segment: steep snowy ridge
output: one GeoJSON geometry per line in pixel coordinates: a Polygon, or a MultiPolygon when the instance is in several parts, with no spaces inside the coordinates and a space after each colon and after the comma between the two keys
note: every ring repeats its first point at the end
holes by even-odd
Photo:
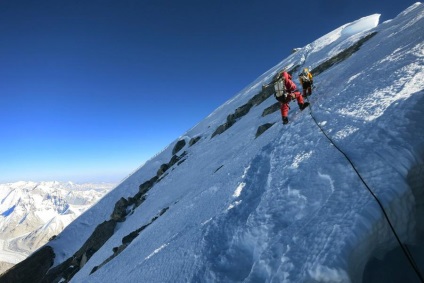
{"type": "Polygon", "coordinates": [[[424,253],[417,253],[424,245],[424,186],[424,87],[424,6],[418,2],[393,19],[377,26],[379,15],[372,15],[347,24],[320,38],[291,55],[265,73],[158,154],[68,226],[56,238],[0,279],[6,282],[24,282],[25,273],[31,272],[32,282],[212,282],[392,282],[401,274],[406,282],[419,282],[401,252],[395,265],[390,259],[398,244],[380,208],[366,186],[378,197],[402,242],[408,244],[419,266],[424,266],[424,253]],[[312,106],[301,112],[293,102],[289,114],[290,124],[282,125],[276,101],[263,85],[269,82],[278,70],[285,68],[295,76],[304,65],[310,67],[315,76],[316,88],[309,100],[312,106]],[[378,272],[381,265],[386,267],[385,277],[378,272]],[[29,260],[40,262],[35,271],[29,260]],[[349,157],[360,177],[344,155],[349,157]],[[258,128],[265,126],[263,131],[258,135],[258,128]]]}

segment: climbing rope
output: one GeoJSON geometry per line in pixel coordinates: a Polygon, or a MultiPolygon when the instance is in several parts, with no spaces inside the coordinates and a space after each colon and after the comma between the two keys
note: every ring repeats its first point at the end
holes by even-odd
{"type": "MultiPolygon", "coordinates": [[[[347,155],[333,140],[324,130],[317,121],[313,114],[312,105],[309,105],[310,110],[310,114],[315,123],[323,134],[330,142],[347,160],[353,169],[367,189],[376,201],[381,209],[385,218],[387,221],[393,234],[411,266],[412,267],[422,283],[424,283],[424,278],[419,269],[412,255],[407,246],[402,243],[384,208],[384,207],[379,199],[365,181],[350,158],[347,155]]],[[[309,103],[309,99],[306,95],[306,99],[309,103]]]]}

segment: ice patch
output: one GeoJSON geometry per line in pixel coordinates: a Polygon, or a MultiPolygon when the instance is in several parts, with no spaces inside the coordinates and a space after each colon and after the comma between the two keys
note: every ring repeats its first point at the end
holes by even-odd
{"type": "Polygon", "coordinates": [[[144,259],[147,260],[151,258],[153,256],[158,253],[163,249],[169,245],[170,244],[163,244],[163,245],[156,249],[149,255],[144,259]]]}
{"type": "Polygon", "coordinates": [[[312,154],[312,151],[308,152],[302,152],[298,154],[294,157],[294,160],[291,166],[293,168],[298,168],[300,164],[301,163],[306,160],[309,159],[312,154]]]}
{"type": "Polygon", "coordinates": [[[234,192],[233,197],[236,198],[240,196],[243,189],[246,185],[247,184],[243,182],[239,184],[239,185],[234,192]]]}
{"type": "Polygon", "coordinates": [[[233,202],[235,203],[230,204],[228,208],[227,207],[227,211],[232,209],[237,206],[243,201],[240,200],[238,201],[233,202]]]}
{"type": "Polygon", "coordinates": [[[357,78],[358,77],[362,75],[362,73],[359,73],[355,75],[351,77],[350,77],[347,83],[348,85],[352,83],[351,82],[357,78]]]}
{"type": "Polygon", "coordinates": [[[336,139],[343,139],[349,136],[359,130],[357,127],[356,127],[349,126],[337,132],[334,137],[336,139]]]}
{"type": "Polygon", "coordinates": [[[251,165],[247,166],[244,170],[244,172],[242,176],[243,179],[246,177],[248,170],[249,172],[250,166],[251,165]]]}

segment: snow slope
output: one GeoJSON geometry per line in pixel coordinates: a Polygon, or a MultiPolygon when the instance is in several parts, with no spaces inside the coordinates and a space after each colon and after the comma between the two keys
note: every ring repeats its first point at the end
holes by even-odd
{"type": "Polygon", "coordinates": [[[4,271],[9,267],[23,260],[30,254],[43,245],[53,236],[59,234],[64,228],[105,194],[113,188],[113,184],[81,184],[54,182],[17,182],[15,183],[0,184],[0,262],[7,267],[0,270],[0,273],[4,271]]]}
{"type": "MultiPolygon", "coordinates": [[[[373,275],[366,270],[366,263],[377,257],[381,259],[398,245],[380,207],[367,189],[366,184],[380,200],[402,242],[420,247],[424,241],[423,224],[424,210],[423,179],[424,165],[424,79],[424,6],[417,3],[393,19],[377,26],[379,15],[372,15],[341,27],[299,50],[265,73],[146,163],[141,168],[68,226],[56,239],[48,244],[55,252],[54,266],[58,268],[76,253],[100,224],[110,220],[121,197],[130,200],[139,192],[139,185],[151,180],[153,185],[140,205],[127,206],[127,215],[118,221],[110,238],[91,256],[84,255],[70,282],[370,282],[373,275]],[[310,99],[312,107],[301,113],[293,102],[289,114],[290,124],[282,126],[279,111],[264,116],[262,112],[276,102],[272,96],[252,108],[225,131],[211,138],[216,129],[227,121],[228,117],[261,91],[261,86],[271,80],[277,70],[298,66],[309,66],[313,70],[321,70],[315,77],[316,89],[310,99]],[[352,55],[322,69],[324,64],[362,39],[367,39],[352,55]],[[273,125],[256,138],[258,127],[269,123],[273,125]],[[166,168],[173,156],[181,160],[166,168]],[[355,171],[343,153],[349,157],[360,176],[355,171]],[[186,142],[180,150],[175,148],[182,140],[186,142]]],[[[412,271],[399,265],[395,269],[405,276],[412,271]]],[[[418,282],[412,273],[409,282],[418,282]]],[[[417,264],[424,266],[418,255],[417,264]]]]}

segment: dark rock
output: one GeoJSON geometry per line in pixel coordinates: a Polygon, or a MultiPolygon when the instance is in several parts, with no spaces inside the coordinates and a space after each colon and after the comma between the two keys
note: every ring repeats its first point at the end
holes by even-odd
{"type": "Polygon", "coordinates": [[[170,166],[167,164],[162,164],[158,170],[157,172],[157,176],[159,177],[163,174],[168,170],[170,166]]]}
{"type": "Polygon", "coordinates": [[[185,150],[180,156],[176,156],[176,155],[173,156],[168,164],[171,167],[176,164],[179,165],[183,162],[185,161],[185,160],[184,156],[185,157],[187,156],[187,152],[185,150]]]}
{"type": "Polygon", "coordinates": [[[126,243],[125,245],[121,245],[118,247],[114,247],[113,250],[114,254],[112,255],[108,258],[101,264],[99,266],[95,266],[90,273],[91,274],[95,272],[109,262],[123,251],[127,246],[126,243]]]}
{"type": "Polygon", "coordinates": [[[96,266],[91,270],[90,275],[98,270],[99,266],[96,266]]]}
{"type": "Polygon", "coordinates": [[[0,276],[0,282],[5,283],[13,283],[42,282],[42,280],[45,275],[54,262],[55,255],[53,249],[49,246],[44,246],[35,252],[23,261],[17,264],[7,271],[0,276]]]}
{"type": "Polygon", "coordinates": [[[147,181],[143,183],[139,186],[139,192],[137,192],[134,196],[129,198],[130,201],[129,204],[130,205],[134,204],[135,207],[137,207],[142,204],[145,200],[146,198],[146,194],[154,185],[159,179],[159,176],[154,176],[154,177],[147,181]]]}
{"type": "Polygon", "coordinates": [[[213,138],[213,137],[222,133],[226,131],[230,126],[227,125],[227,123],[223,123],[225,124],[220,125],[215,131],[212,135],[211,138],[213,138]]]}
{"type": "Polygon", "coordinates": [[[186,145],[186,141],[184,140],[179,140],[174,147],[172,151],[172,155],[174,155],[178,152],[186,145]]]}
{"type": "Polygon", "coordinates": [[[255,138],[259,137],[259,136],[272,126],[275,123],[269,123],[262,125],[258,127],[257,132],[255,136],[255,138]]]}
{"type": "Polygon", "coordinates": [[[88,259],[103,246],[104,243],[113,235],[115,227],[117,222],[113,220],[108,220],[98,225],[92,234],[77,253],[75,255],[76,259],[77,258],[81,257],[83,253],[87,254],[88,259]]]}
{"type": "Polygon", "coordinates": [[[116,221],[120,222],[124,221],[127,214],[127,208],[129,205],[129,201],[122,197],[115,205],[114,209],[110,218],[116,221]]]}
{"type": "Polygon", "coordinates": [[[142,226],[136,230],[125,236],[122,240],[122,245],[113,248],[113,252],[114,254],[108,258],[101,264],[93,269],[90,274],[93,273],[110,261],[122,252],[142,231],[150,225],[161,216],[170,208],[168,207],[161,210],[160,213],[150,220],[150,222],[145,225],[142,226]]]}
{"type": "Polygon", "coordinates": [[[279,110],[280,110],[280,104],[281,103],[277,102],[275,103],[269,107],[265,108],[262,114],[262,117],[266,117],[265,116],[273,113],[279,110]]]}
{"type": "MultiPolygon", "coordinates": [[[[64,278],[68,281],[78,272],[82,262],[83,264],[89,260],[104,244],[113,234],[117,222],[113,220],[108,220],[98,225],[91,235],[84,244],[73,256],[69,258],[61,264],[49,270],[46,275],[41,282],[45,282],[48,283],[53,282],[57,282],[60,278],[64,278]]],[[[38,282],[36,281],[27,281],[30,282],[38,282]]]]}
{"type": "Polygon", "coordinates": [[[135,207],[137,207],[143,203],[145,201],[146,197],[145,195],[139,192],[133,197],[134,202],[133,203],[135,207]]]}
{"type": "Polygon", "coordinates": [[[122,239],[122,243],[123,245],[127,245],[131,243],[140,233],[141,232],[155,221],[166,212],[169,208],[168,206],[160,211],[158,215],[154,216],[150,221],[150,222],[145,225],[144,225],[127,235],[122,239]]]}
{"type": "Polygon", "coordinates": [[[139,234],[140,231],[146,229],[144,228],[148,226],[146,225],[141,227],[142,229],[140,230],[138,229],[134,231],[122,238],[122,243],[123,245],[127,245],[133,241],[139,234]]]}
{"type": "Polygon", "coordinates": [[[187,153],[185,150],[180,156],[176,155],[173,155],[171,159],[168,163],[164,164],[163,163],[157,172],[157,177],[161,177],[167,170],[180,161],[183,157],[187,155],[187,153]]]}
{"type": "Polygon", "coordinates": [[[167,208],[162,209],[159,214],[159,216],[162,216],[169,208],[170,207],[165,207],[167,208]]]}
{"type": "Polygon", "coordinates": [[[176,156],[178,155],[173,155],[171,159],[168,164],[169,167],[171,167],[177,163],[180,159],[182,157],[176,156]]]}
{"type": "Polygon", "coordinates": [[[377,32],[373,32],[361,39],[353,45],[336,55],[322,63],[311,71],[311,73],[315,76],[317,76],[331,67],[345,60],[351,56],[353,54],[358,51],[363,44],[377,34],[377,32]]]}
{"type": "Polygon", "coordinates": [[[141,195],[141,196],[145,194],[147,191],[151,189],[158,179],[158,176],[156,176],[154,177],[140,185],[139,188],[139,192],[141,195]]]}
{"type": "Polygon", "coordinates": [[[39,282],[44,283],[59,282],[63,277],[64,279],[64,275],[67,269],[72,266],[75,262],[73,257],[70,257],[59,265],[55,267],[54,267],[47,271],[47,275],[39,282]]]}
{"type": "Polygon", "coordinates": [[[238,119],[246,115],[250,110],[253,106],[253,103],[250,101],[244,105],[239,107],[235,110],[234,114],[229,115],[227,118],[227,122],[234,122],[238,119]]]}
{"type": "Polygon", "coordinates": [[[198,142],[201,138],[199,135],[198,137],[192,138],[189,142],[189,146],[191,146],[198,142]]]}
{"type": "Polygon", "coordinates": [[[62,277],[65,278],[66,282],[68,282],[80,269],[79,267],[74,265],[71,265],[63,272],[62,277]]]}
{"type": "Polygon", "coordinates": [[[181,159],[178,163],[177,161],[177,165],[179,165],[183,163],[186,159],[181,159]]]}
{"type": "Polygon", "coordinates": [[[264,87],[260,93],[254,96],[253,96],[251,100],[249,100],[252,104],[256,106],[260,104],[267,99],[274,93],[274,89],[272,85],[271,87],[264,87]]]}

